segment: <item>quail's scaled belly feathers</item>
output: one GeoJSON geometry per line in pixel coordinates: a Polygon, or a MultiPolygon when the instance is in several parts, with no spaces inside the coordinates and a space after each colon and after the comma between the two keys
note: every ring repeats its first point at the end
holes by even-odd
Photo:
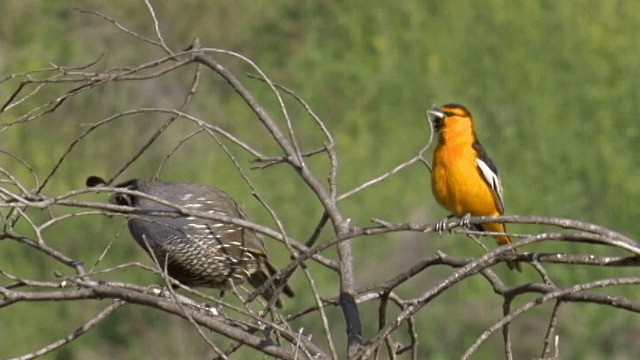
{"type": "MultiPolygon", "coordinates": [[[[112,203],[134,207],[139,210],[130,216],[128,223],[129,230],[138,244],[157,259],[158,263],[167,270],[170,276],[188,286],[227,289],[233,284],[238,284],[247,280],[253,287],[258,287],[277,271],[269,262],[262,239],[250,230],[233,224],[211,219],[181,214],[177,209],[144,197],[121,193],[115,193],[111,199],[112,203]]],[[[236,218],[245,219],[236,202],[225,192],[210,186],[190,183],[170,182],[148,179],[134,179],[118,185],[117,187],[138,191],[164,200],[168,203],[180,206],[191,210],[211,214],[220,214],[236,218]]],[[[271,299],[275,286],[270,286],[262,295],[267,299],[271,299]]],[[[292,290],[286,285],[282,291],[289,296],[294,296],[292,290]]]]}

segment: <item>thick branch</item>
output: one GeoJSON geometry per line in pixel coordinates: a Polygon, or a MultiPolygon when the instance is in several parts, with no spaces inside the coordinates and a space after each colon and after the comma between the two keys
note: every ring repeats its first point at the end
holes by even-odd
{"type": "MultiPolygon", "coordinates": [[[[243,343],[267,354],[284,359],[296,359],[294,352],[263,338],[258,337],[238,327],[231,324],[223,318],[212,316],[194,308],[182,306],[171,299],[154,296],[123,288],[91,282],[83,283],[88,287],[69,290],[30,292],[19,292],[0,287],[0,292],[5,298],[0,304],[9,304],[24,301],[61,301],[112,298],[113,299],[120,299],[128,302],[152,307],[180,317],[193,319],[195,322],[227,337],[243,343]]],[[[303,346],[320,358],[329,358],[325,353],[305,338],[289,337],[287,340],[295,343],[299,339],[302,343],[297,346],[303,346]]]]}

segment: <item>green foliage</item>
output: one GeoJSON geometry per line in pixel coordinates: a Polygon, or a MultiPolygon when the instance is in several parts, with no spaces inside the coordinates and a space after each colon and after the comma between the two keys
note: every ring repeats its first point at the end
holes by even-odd
{"type": "MultiPolygon", "coordinates": [[[[466,105],[475,116],[480,138],[502,173],[508,213],[562,216],[599,224],[640,239],[640,171],[636,159],[640,148],[638,60],[640,56],[640,4],[632,2],[548,1],[424,1],[262,2],[226,0],[153,3],[169,46],[180,50],[198,36],[204,46],[234,50],[252,59],[275,80],[295,90],[327,124],[337,141],[340,158],[340,191],[346,191],[414,156],[429,138],[424,110],[433,104],[456,102],[466,105]]],[[[105,53],[98,67],[131,66],[163,56],[158,50],[117,31],[114,26],[94,16],[73,11],[64,3],[41,1],[0,1],[0,52],[0,76],[49,66],[86,64],[105,53]]],[[[73,140],[87,129],[81,123],[95,123],[119,111],[145,106],[174,108],[180,104],[191,79],[191,72],[180,70],[161,83],[120,83],[94,89],[57,109],[55,116],[8,129],[0,138],[0,147],[21,155],[41,178],[49,173],[73,140]]],[[[158,313],[128,306],[99,326],[98,335],[89,334],[58,353],[61,358],[137,357],[164,356],[211,357],[188,324],[176,319],[158,318],[158,313]]],[[[115,126],[99,128],[73,150],[45,191],[52,194],[81,186],[87,175],[113,175],[169,116],[136,116],[117,120],[115,126]]],[[[448,358],[452,343],[467,347],[502,311],[488,284],[478,279],[458,288],[429,306],[419,333],[434,333],[421,345],[422,353],[432,358],[448,358]]],[[[372,216],[392,221],[435,222],[447,214],[431,199],[427,169],[417,165],[343,203],[341,208],[358,224],[367,224],[372,216]]],[[[620,339],[614,323],[630,334],[638,334],[637,318],[591,305],[573,306],[560,330],[563,358],[589,358],[640,357],[640,348],[630,337],[620,339]]],[[[101,308],[98,304],[67,303],[43,308],[29,303],[0,313],[0,358],[29,352],[67,334],[101,308]],[[56,324],[43,335],[42,324],[56,324]]],[[[400,270],[440,249],[461,256],[479,255],[483,250],[464,237],[397,235],[356,240],[357,275],[362,286],[400,270]]],[[[248,188],[223,152],[201,133],[170,157],[161,175],[166,179],[205,182],[224,188],[241,201],[254,221],[273,225],[270,216],[250,195],[248,188]]],[[[69,227],[64,224],[51,229],[52,244],[93,265],[108,242],[114,243],[101,268],[127,261],[149,262],[125,232],[116,236],[123,220],[88,217],[69,227]]],[[[291,169],[275,167],[249,173],[259,194],[275,207],[292,235],[305,240],[322,214],[291,169]]],[[[223,127],[265,152],[276,153],[276,148],[235,93],[212,74],[205,72],[201,86],[210,97],[199,97],[188,111],[223,127]]],[[[120,178],[153,175],[168,152],[197,127],[185,121],[171,124],[171,136],[164,136],[120,178]]],[[[153,32],[152,22],[143,3],[84,1],[77,6],[102,11],[123,24],[150,37],[153,32]]],[[[514,323],[517,359],[537,356],[551,307],[546,307],[514,323]]],[[[1,242],[0,269],[17,269],[47,278],[53,271],[69,271],[28,256],[34,254],[11,242],[1,242]]],[[[301,109],[288,102],[302,143],[308,151],[322,145],[317,128],[301,109]]],[[[569,283],[621,271],[573,267],[575,271],[558,275],[569,283]]],[[[277,103],[263,83],[244,78],[270,112],[277,113],[277,103]]],[[[440,268],[412,282],[409,288],[418,294],[446,273],[440,268]]],[[[336,296],[336,274],[317,274],[322,296],[336,296]]],[[[121,279],[147,284],[157,279],[150,274],[123,270],[121,279]]],[[[0,165],[28,181],[28,174],[16,161],[1,157],[0,165]]],[[[478,358],[495,358],[501,351],[497,340],[483,347],[478,358]]],[[[269,243],[276,265],[289,260],[279,244],[269,243]]],[[[230,57],[219,57],[239,75],[248,70],[230,57]]],[[[0,86],[0,103],[4,103],[15,87],[0,86]]],[[[320,328],[317,319],[301,320],[298,326],[320,328]]],[[[44,89],[40,101],[64,92],[44,89]]],[[[536,232],[533,226],[512,226],[511,231],[536,232]]],[[[332,308],[330,318],[341,324],[341,314],[332,308]]],[[[516,283],[532,274],[508,275],[516,283]]],[[[366,322],[366,331],[373,332],[378,325],[366,322]]],[[[16,120],[2,113],[0,123],[16,120]]],[[[237,152],[243,165],[252,159],[237,152]]],[[[292,283],[306,281],[298,272],[292,283]]],[[[37,99],[21,105],[26,108],[39,103],[37,99]]]]}

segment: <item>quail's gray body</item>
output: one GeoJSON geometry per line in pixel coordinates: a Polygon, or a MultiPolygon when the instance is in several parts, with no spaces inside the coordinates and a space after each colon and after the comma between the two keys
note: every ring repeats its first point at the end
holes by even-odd
{"type": "MultiPolygon", "coordinates": [[[[166,268],[170,276],[186,285],[195,287],[199,286],[224,289],[247,280],[254,288],[261,285],[276,271],[269,262],[263,242],[253,231],[233,224],[205,218],[181,214],[177,209],[143,197],[120,193],[116,193],[111,199],[113,203],[135,207],[140,211],[133,214],[128,222],[130,232],[139,245],[147,251],[151,251],[161,266],[166,268]]],[[[245,219],[236,202],[226,193],[213,187],[191,183],[169,182],[147,179],[134,179],[117,186],[138,191],[164,200],[169,203],[195,211],[213,215],[220,214],[236,218],[245,219]]],[[[263,296],[269,299],[273,293],[274,286],[264,291],[263,296]]],[[[291,297],[293,292],[286,285],[283,291],[291,297]]]]}

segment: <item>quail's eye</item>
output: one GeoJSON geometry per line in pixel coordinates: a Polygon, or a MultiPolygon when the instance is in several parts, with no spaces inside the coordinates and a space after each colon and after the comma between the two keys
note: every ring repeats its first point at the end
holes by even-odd
{"type": "Polygon", "coordinates": [[[113,195],[112,202],[115,204],[125,206],[133,206],[133,196],[126,194],[117,193],[113,195]]]}

